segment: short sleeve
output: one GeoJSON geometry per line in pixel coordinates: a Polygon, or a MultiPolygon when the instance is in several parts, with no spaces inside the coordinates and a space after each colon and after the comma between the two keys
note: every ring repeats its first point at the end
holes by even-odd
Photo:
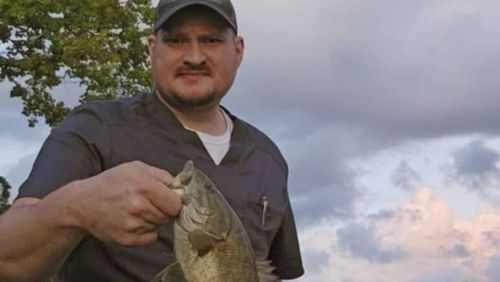
{"type": "Polygon", "coordinates": [[[108,154],[109,140],[109,134],[105,124],[94,105],[86,105],[78,108],[71,113],[57,128],[53,130],[45,141],[36,159],[32,169],[28,177],[20,187],[17,198],[28,197],[42,198],[59,188],[73,181],[90,177],[97,174],[103,170],[103,155],[108,154]]]}
{"type": "Polygon", "coordinates": [[[291,279],[296,278],[304,274],[304,272],[297,235],[292,209],[289,201],[288,194],[285,189],[285,196],[287,205],[285,215],[281,226],[276,235],[270,248],[269,257],[276,268],[275,272],[281,279],[291,279]]]}

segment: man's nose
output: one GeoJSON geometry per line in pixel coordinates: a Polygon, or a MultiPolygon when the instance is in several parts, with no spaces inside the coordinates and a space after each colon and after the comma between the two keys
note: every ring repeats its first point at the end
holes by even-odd
{"type": "Polygon", "coordinates": [[[201,65],[205,63],[206,59],[206,57],[202,48],[199,42],[191,42],[187,48],[184,58],[184,62],[187,64],[192,65],[201,65]]]}

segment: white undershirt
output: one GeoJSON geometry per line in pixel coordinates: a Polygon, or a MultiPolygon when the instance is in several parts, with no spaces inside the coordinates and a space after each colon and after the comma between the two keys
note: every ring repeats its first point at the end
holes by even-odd
{"type": "Polygon", "coordinates": [[[225,112],[226,111],[220,110],[223,114],[226,124],[226,131],[221,135],[212,135],[197,131],[190,128],[186,127],[186,129],[193,131],[198,135],[204,146],[211,157],[215,164],[219,165],[222,160],[229,150],[230,146],[230,139],[233,128],[233,122],[225,112]]]}

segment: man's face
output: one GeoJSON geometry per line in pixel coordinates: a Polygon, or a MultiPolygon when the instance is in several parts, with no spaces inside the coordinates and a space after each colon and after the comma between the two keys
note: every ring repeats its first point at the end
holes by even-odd
{"type": "Polygon", "coordinates": [[[165,30],[159,31],[156,35],[149,38],[148,45],[152,66],[152,70],[157,90],[167,102],[171,106],[179,110],[204,109],[216,106],[232,85],[238,68],[241,62],[244,48],[243,40],[240,36],[235,36],[234,31],[224,24],[223,19],[213,11],[207,8],[193,7],[187,7],[178,12],[167,21],[165,30]]]}

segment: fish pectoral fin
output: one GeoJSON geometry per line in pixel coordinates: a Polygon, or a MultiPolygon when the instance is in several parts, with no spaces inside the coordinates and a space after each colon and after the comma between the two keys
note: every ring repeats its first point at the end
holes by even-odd
{"type": "Polygon", "coordinates": [[[188,234],[188,240],[190,243],[192,248],[198,252],[199,256],[202,256],[206,254],[213,246],[216,240],[211,236],[205,232],[201,230],[198,229],[193,231],[188,234]]]}
{"type": "Polygon", "coordinates": [[[151,282],[187,282],[185,279],[181,266],[178,262],[176,262],[167,266],[152,279],[151,282]]]}

